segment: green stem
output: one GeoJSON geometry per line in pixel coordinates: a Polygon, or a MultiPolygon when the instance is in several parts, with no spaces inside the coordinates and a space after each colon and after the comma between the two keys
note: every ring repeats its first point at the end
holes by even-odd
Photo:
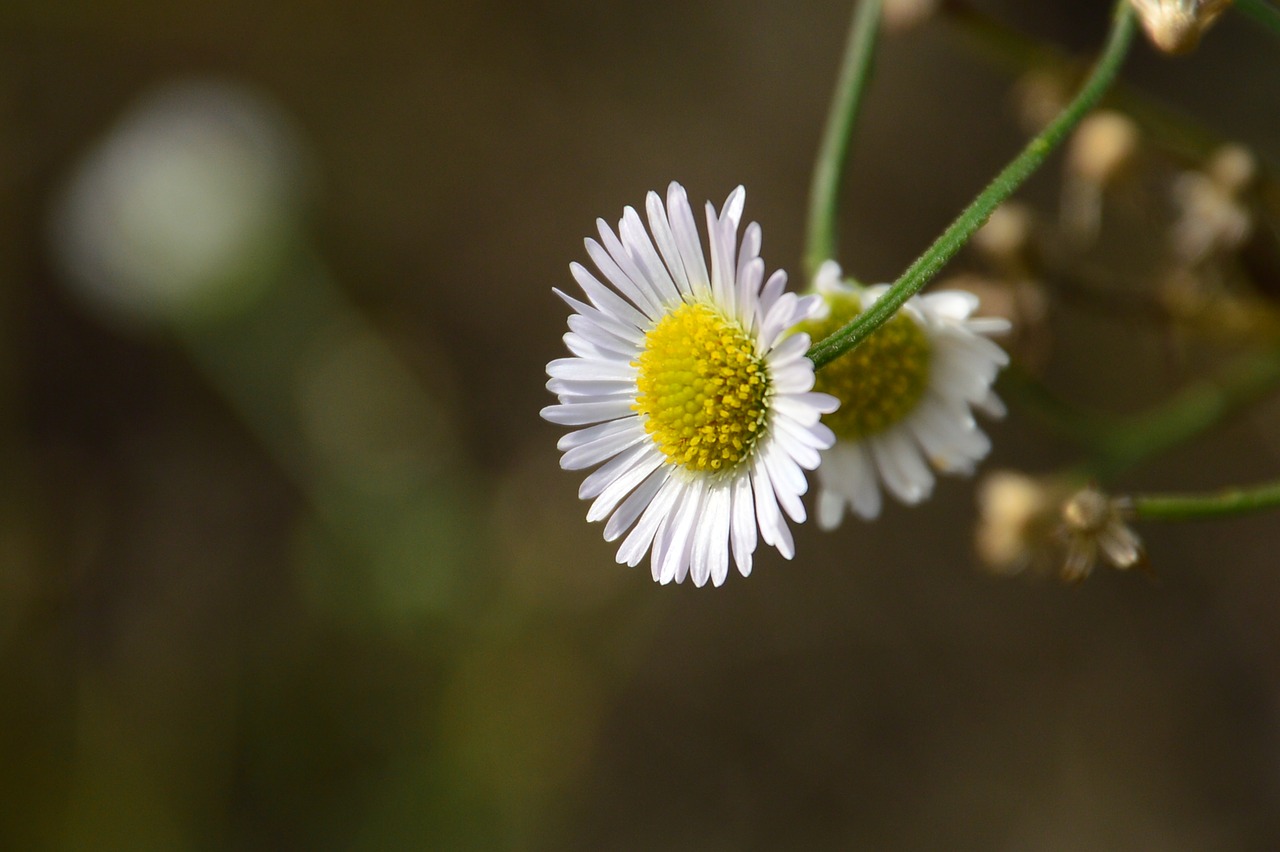
{"type": "Polygon", "coordinates": [[[1217,518],[1268,509],[1280,508],[1280,480],[1248,488],[1231,488],[1204,494],[1152,495],[1137,495],[1131,498],[1135,518],[1144,520],[1179,521],[1217,518]]]}
{"type": "Polygon", "coordinates": [[[858,116],[863,94],[869,81],[881,17],[881,0],[862,0],[857,5],[848,35],[836,88],[832,99],[811,182],[805,260],[810,280],[823,262],[834,257],[836,241],[836,222],[839,194],[852,132],[858,116]]]}
{"type": "Polygon", "coordinates": [[[1244,14],[1251,18],[1258,24],[1270,30],[1275,35],[1280,35],[1280,9],[1265,0],[1236,0],[1236,4],[1244,14]]]}
{"type": "Polygon", "coordinates": [[[1127,0],[1118,0],[1110,32],[1102,54],[1090,76],[1075,98],[989,185],[871,308],[811,348],[807,354],[818,369],[853,348],[882,325],[913,295],[938,273],[987,219],[1045,160],[1094,105],[1115,78],[1131,43],[1134,31],[1134,15],[1127,0]]]}

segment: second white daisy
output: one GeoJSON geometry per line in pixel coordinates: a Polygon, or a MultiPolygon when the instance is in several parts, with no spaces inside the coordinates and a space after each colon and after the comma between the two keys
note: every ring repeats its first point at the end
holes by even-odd
{"type": "Polygon", "coordinates": [[[731,556],[742,576],[750,573],[758,536],[791,559],[794,545],[782,512],[798,523],[804,520],[805,469],[813,470],[835,436],[818,420],[837,405],[832,397],[812,392],[814,373],[805,333],[787,336],[790,328],[822,311],[822,298],[782,292],[787,278],[780,270],[764,281],[760,228],[752,222],[736,246],[745,195],[741,186],[730,194],[719,214],[708,203],[709,270],[685,191],[675,182],[668,189],[666,209],[656,192],[646,198],[650,238],[638,213],[628,206],[616,233],[602,220],[597,220],[600,242],[587,239],[586,250],[611,287],[576,262],[570,269],[590,303],[556,292],[574,309],[564,341],[574,356],[548,363],[549,387],[560,403],[543,409],[542,416],[553,423],[582,428],[561,438],[562,468],[574,470],[602,465],[584,479],[578,496],[593,500],[587,520],[605,520],[606,541],[626,536],[616,554],[619,562],[635,566],[651,551],[652,577],[660,582],[724,583],[731,556]]]}
{"type": "MultiPolygon", "coordinates": [[[[847,507],[866,520],[877,517],[882,506],[881,485],[904,503],[915,504],[931,495],[936,471],[968,475],[990,449],[990,441],[974,421],[972,408],[999,417],[1005,410],[991,388],[999,369],[1008,363],[1007,353],[985,336],[1009,330],[1006,319],[970,317],[978,304],[977,296],[961,291],[944,291],[910,298],[899,312],[855,349],[825,366],[817,375],[815,389],[834,395],[841,403],[839,410],[824,419],[838,437],[834,446],[824,452],[819,474],[818,524],[826,530],[840,525],[847,507]]],[[[840,267],[830,260],[820,268],[814,285],[826,304],[820,317],[797,327],[818,341],[873,305],[888,289],[885,284],[860,290],[842,281],[840,267]]]]}

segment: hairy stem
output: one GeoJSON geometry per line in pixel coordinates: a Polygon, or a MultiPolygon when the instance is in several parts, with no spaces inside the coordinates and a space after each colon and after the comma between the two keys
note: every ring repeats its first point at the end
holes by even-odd
{"type": "Polygon", "coordinates": [[[1215,492],[1199,494],[1136,495],[1131,498],[1134,516],[1142,520],[1176,521],[1208,519],[1237,515],[1262,510],[1280,508],[1280,480],[1247,488],[1229,488],[1215,492]]]}

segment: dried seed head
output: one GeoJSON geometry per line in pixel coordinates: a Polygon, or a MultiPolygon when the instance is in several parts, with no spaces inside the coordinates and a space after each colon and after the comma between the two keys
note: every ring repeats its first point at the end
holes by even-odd
{"type": "Polygon", "coordinates": [[[1091,573],[1099,557],[1116,568],[1123,570],[1142,564],[1145,558],[1141,540],[1124,522],[1130,513],[1128,500],[1113,498],[1093,486],[1073,494],[1062,506],[1059,533],[1067,548],[1061,571],[1062,578],[1069,582],[1079,582],[1091,573]]]}
{"type": "Polygon", "coordinates": [[[885,0],[882,7],[882,17],[883,25],[888,32],[899,32],[911,29],[924,23],[936,13],[940,5],[940,0],[885,0]]]}
{"type": "Polygon", "coordinates": [[[1162,51],[1171,54],[1184,54],[1195,48],[1202,34],[1229,5],[1231,0],[1130,0],[1153,44],[1162,51]]]}

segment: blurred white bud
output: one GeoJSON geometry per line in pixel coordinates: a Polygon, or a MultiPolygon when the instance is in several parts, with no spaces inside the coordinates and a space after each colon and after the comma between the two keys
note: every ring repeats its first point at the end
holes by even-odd
{"type": "Polygon", "coordinates": [[[1237,195],[1250,188],[1258,174],[1258,166],[1253,153],[1243,146],[1236,144],[1226,144],[1219,147],[1211,156],[1205,170],[1211,179],[1225,192],[1237,195]]]}
{"type": "Polygon", "coordinates": [[[1136,125],[1128,116],[1112,110],[1101,110],[1091,114],[1082,121],[1073,135],[1068,149],[1062,196],[1061,218],[1065,231],[1077,244],[1087,245],[1096,239],[1101,223],[1104,193],[1130,169],[1140,149],[1140,135],[1136,125]]]}
{"type": "Polygon", "coordinates": [[[1230,5],[1231,0],[1129,0],[1138,14],[1140,20],[1150,39],[1158,49],[1170,54],[1180,54],[1188,52],[1195,48],[1201,36],[1221,13],[1230,5]]]}
{"type": "Polygon", "coordinates": [[[1171,233],[1172,247],[1179,260],[1190,266],[1217,254],[1228,253],[1241,247],[1252,232],[1253,216],[1249,207],[1241,198],[1242,192],[1247,189],[1256,173],[1256,166],[1250,152],[1238,146],[1228,145],[1214,154],[1204,172],[1191,171],[1178,175],[1173,185],[1173,198],[1179,212],[1171,233]]]}
{"type": "Polygon", "coordinates": [[[51,225],[52,247],[74,293],[93,307],[116,319],[198,318],[228,314],[247,305],[277,278],[295,245],[302,187],[299,145],[291,126],[273,105],[246,89],[211,80],[169,83],[143,96],[77,165],[54,206],[51,225]]]}
{"type": "Polygon", "coordinates": [[[1038,562],[1048,541],[1053,524],[1053,513],[1058,502],[1059,489],[1042,480],[1009,470],[997,470],[985,476],[979,484],[977,492],[979,515],[975,544],[980,559],[992,571],[1004,574],[1018,573],[1038,562]]]}
{"type": "Polygon", "coordinates": [[[1140,137],[1137,126],[1127,115],[1113,110],[1100,110],[1092,113],[1081,122],[1073,135],[1068,152],[1068,168],[1086,180],[1105,186],[1120,177],[1133,161],[1139,149],[1140,137]]]}
{"type": "Polygon", "coordinates": [[[1035,226],[1035,218],[1031,208],[1021,202],[1007,201],[995,209],[984,225],[973,235],[972,245],[1005,273],[1023,275],[1028,274],[1034,265],[1033,237],[1035,226]]]}
{"type": "Polygon", "coordinates": [[[1075,81],[1061,74],[1042,71],[1033,71],[1023,76],[1017,83],[1014,90],[1015,107],[1019,124],[1029,133],[1037,133],[1053,121],[1070,101],[1073,94],[1075,81]]]}

